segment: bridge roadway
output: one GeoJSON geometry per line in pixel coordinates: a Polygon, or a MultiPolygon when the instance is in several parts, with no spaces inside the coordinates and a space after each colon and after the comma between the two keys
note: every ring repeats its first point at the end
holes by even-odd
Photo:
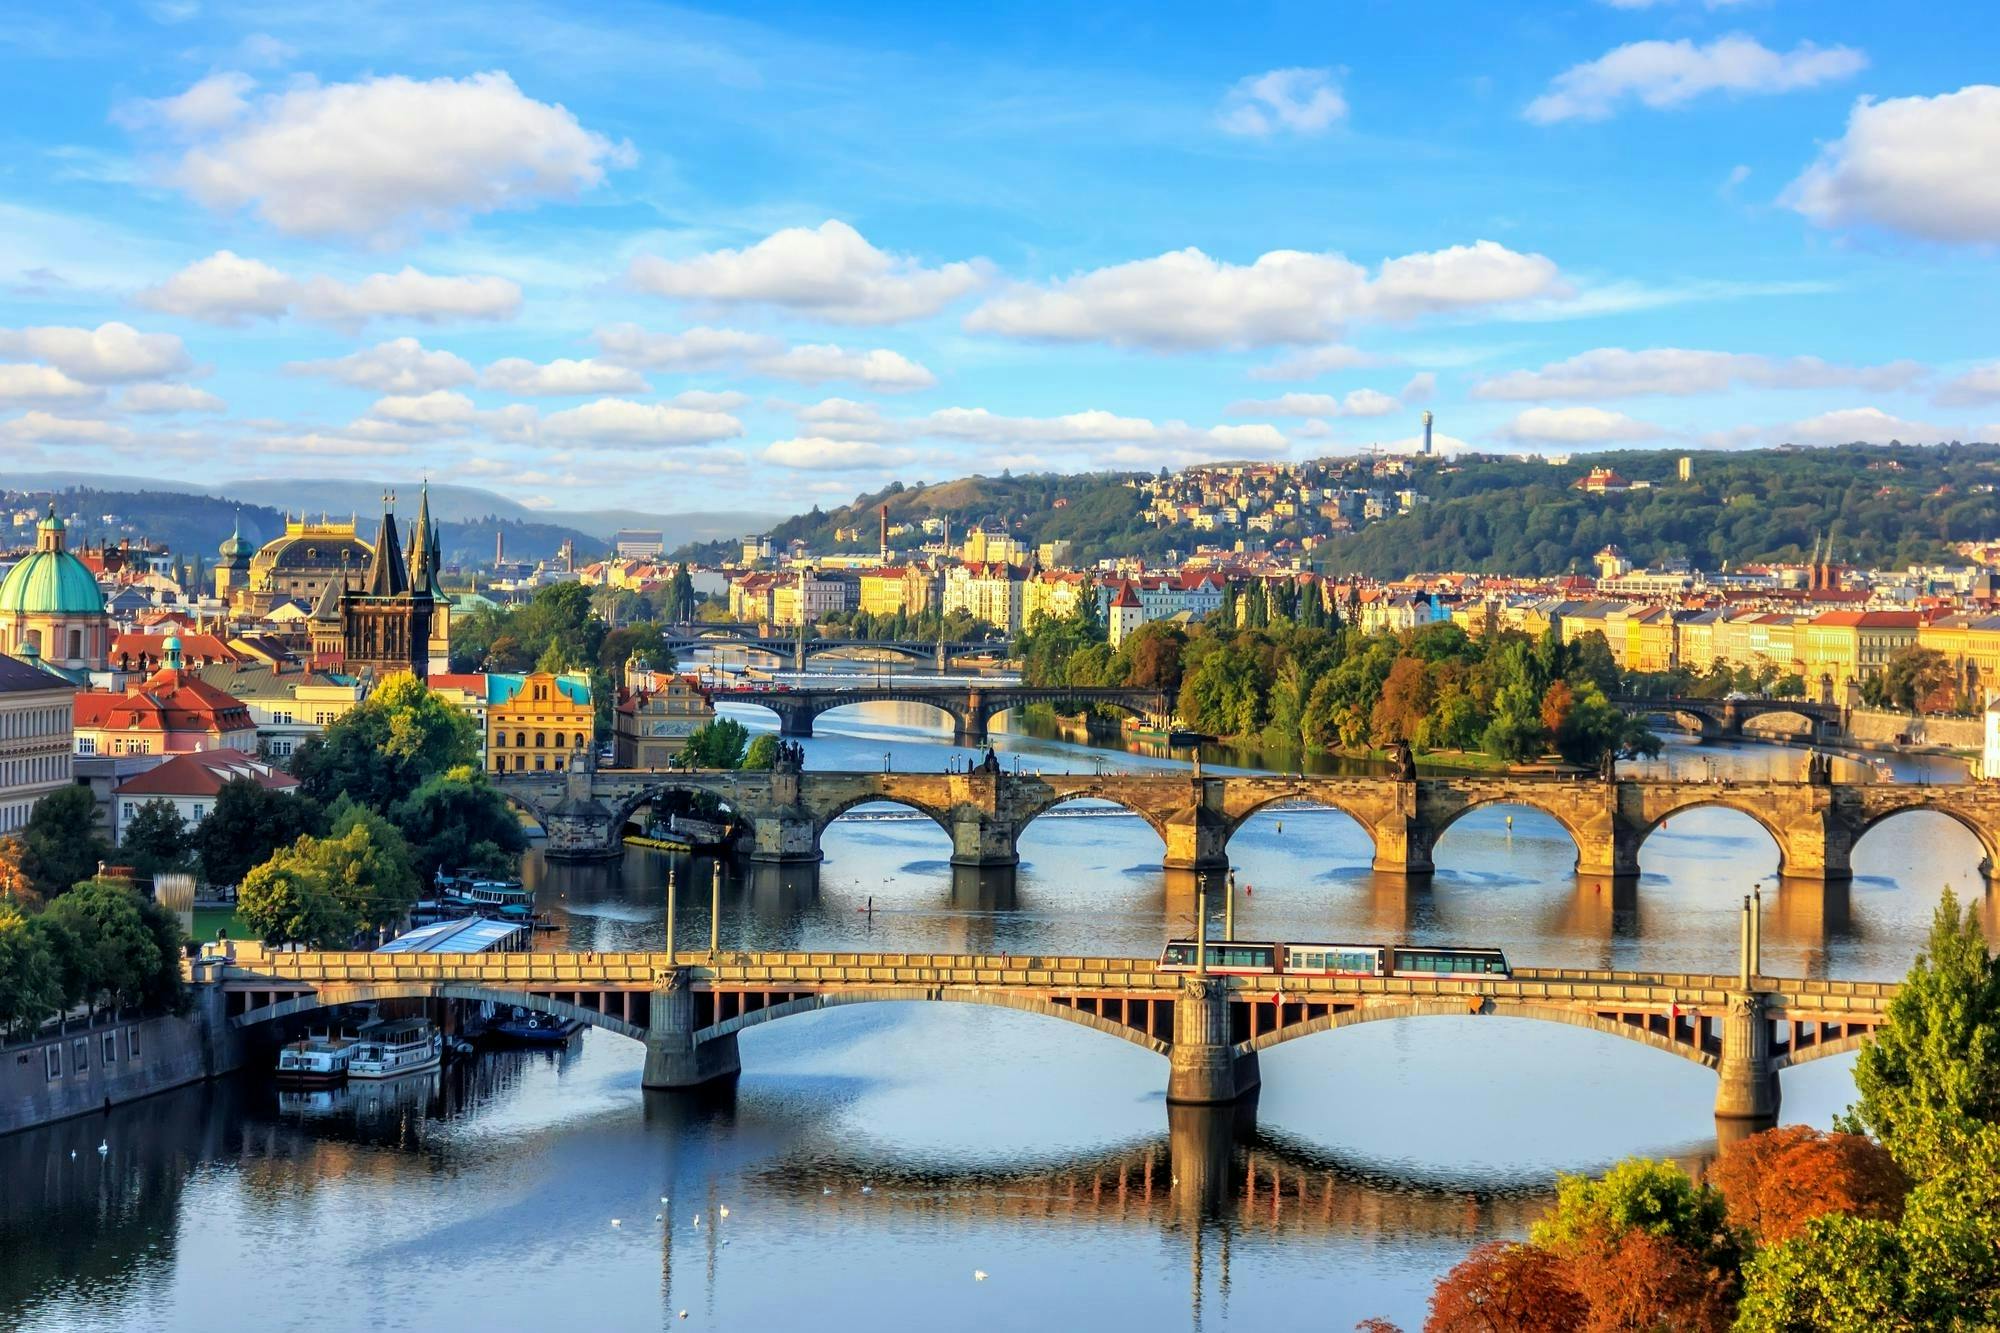
{"type": "Polygon", "coordinates": [[[195,979],[222,985],[226,1013],[238,1029],[298,1016],[329,1005],[402,999],[510,1004],[584,1022],[646,1043],[645,1086],[691,1088],[739,1072],[738,1033],[767,1022],[847,1004],[903,1001],[968,1003],[1008,1008],[1064,1020],[1134,1044],[1169,1060],[1168,1101],[1183,1104],[1231,1104],[1259,1087],[1258,1053],[1287,1041],[1360,1023],[1412,1017],[1494,1015],[1564,1023],[1620,1037],[1718,1072],[1717,1116],[1762,1119],[1777,1113],[1779,1070],[1856,1048],[1881,1022],[1897,985],[1758,977],[1751,912],[1745,907],[1743,964],[1739,976],[1522,968],[1506,978],[1249,977],[1162,972],[1151,958],[803,952],[664,952],[401,955],[358,952],[281,952],[239,943],[233,963],[195,963],[195,979]]]}
{"type": "Polygon", "coordinates": [[[1628,883],[1638,876],[1643,841],[1673,816],[1699,807],[1737,810],[1767,830],[1778,848],[1781,878],[1838,885],[1851,880],[1854,843],[1883,820],[1921,809],[1943,814],[1970,830],[1983,846],[1989,875],[2000,858],[2000,782],[1929,785],[1818,780],[1745,782],[1523,775],[1397,779],[1387,776],[1322,777],[1158,771],[1126,774],[802,772],[579,770],[564,773],[506,774],[495,781],[500,791],[543,824],[551,859],[586,859],[621,855],[623,829],[638,807],[673,792],[704,792],[722,801],[747,828],[743,850],[754,862],[818,862],[825,829],[855,805],[885,801],[924,813],[951,836],[953,866],[987,868],[1016,865],[1018,836],[1032,820],[1067,801],[1107,801],[1134,812],[1160,835],[1169,870],[1226,869],[1229,838],[1258,811],[1289,802],[1340,809],[1369,834],[1374,871],[1418,876],[1433,872],[1436,843],[1457,819],[1478,808],[1508,804],[1541,811],[1562,826],[1577,844],[1577,874],[1628,883]]]}
{"type": "Polygon", "coordinates": [[[1615,696],[1610,702],[1628,713],[1671,719],[1676,725],[1703,738],[1741,737],[1746,721],[1766,715],[1785,715],[1802,719],[1811,725],[1814,739],[1846,727],[1846,712],[1836,704],[1794,699],[1751,697],[1713,699],[1682,697],[1615,696]]]}
{"type": "Polygon", "coordinates": [[[781,736],[812,737],[814,719],[827,711],[859,703],[878,702],[918,703],[940,710],[952,719],[955,745],[984,745],[992,718],[1014,709],[1038,704],[1113,707],[1138,717],[1165,719],[1171,715],[1171,703],[1162,692],[1118,687],[1084,687],[977,684],[965,686],[897,685],[819,688],[790,686],[766,689],[743,687],[714,691],[714,697],[725,702],[756,704],[778,714],[781,736]]]}
{"type": "Polygon", "coordinates": [[[933,662],[939,672],[946,670],[949,663],[956,659],[995,656],[1006,657],[1012,647],[1005,641],[975,640],[881,640],[856,638],[783,636],[763,633],[766,627],[755,624],[698,624],[667,627],[662,644],[677,654],[696,649],[740,649],[791,658],[795,669],[802,670],[810,657],[842,649],[868,648],[894,653],[902,657],[933,662]]]}

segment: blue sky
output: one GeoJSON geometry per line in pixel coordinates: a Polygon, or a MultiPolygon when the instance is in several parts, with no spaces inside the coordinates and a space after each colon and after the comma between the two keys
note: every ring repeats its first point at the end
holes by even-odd
{"type": "Polygon", "coordinates": [[[1303,457],[1409,443],[1426,407],[1453,446],[1562,453],[1633,443],[1689,447],[2000,437],[2000,350],[1992,333],[2000,216],[2000,42],[1980,5],[1927,5],[1920,24],[1891,6],[1787,0],[1586,0],[1538,7],[1482,4],[742,6],[711,12],[654,5],[154,3],[42,6],[0,29],[0,76],[13,94],[0,139],[0,457],[10,469],[94,467],[155,477],[360,476],[482,484],[539,507],[798,508],[902,480],[1013,469],[1176,466],[1208,457],[1303,457]]]}

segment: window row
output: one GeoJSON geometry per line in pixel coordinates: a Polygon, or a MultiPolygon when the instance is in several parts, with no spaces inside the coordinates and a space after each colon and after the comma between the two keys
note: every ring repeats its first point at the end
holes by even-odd
{"type": "MultiPolygon", "coordinates": [[[[79,1037],[70,1042],[69,1072],[76,1075],[87,1074],[90,1065],[92,1042],[91,1037],[79,1037]]],[[[64,1076],[64,1048],[62,1042],[55,1042],[43,1048],[46,1080],[53,1082],[64,1076]]],[[[107,1069],[120,1063],[120,1044],[118,1031],[99,1034],[100,1060],[107,1069]]],[[[128,1027],[123,1030],[123,1063],[133,1063],[139,1060],[141,1051],[138,1028],[128,1027]]]]}

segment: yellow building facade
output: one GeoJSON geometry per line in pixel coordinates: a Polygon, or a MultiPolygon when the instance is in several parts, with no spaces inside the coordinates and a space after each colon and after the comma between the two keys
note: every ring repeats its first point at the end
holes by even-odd
{"type": "Polygon", "coordinates": [[[488,675],[486,767],[492,772],[565,771],[594,746],[595,716],[589,677],[585,672],[552,673],[539,671],[519,675],[495,673],[488,675]]]}

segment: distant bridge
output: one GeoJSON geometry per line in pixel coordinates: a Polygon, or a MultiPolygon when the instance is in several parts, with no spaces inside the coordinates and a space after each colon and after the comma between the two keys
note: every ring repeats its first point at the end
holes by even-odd
{"type": "Polygon", "coordinates": [[[2000,784],[1983,782],[1933,785],[1815,781],[1692,781],[1621,777],[1613,781],[1555,775],[1473,776],[1400,780],[1387,776],[1319,777],[1196,774],[1174,770],[1108,775],[975,772],[954,774],[810,771],[578,771],[498,775],[496,788],[543,824],[551,859],[588,859],[622,854],[622,830],[638,808],[673,792],[703,792],[719,799],[749,828],[746,854],[760,862],[817,862],[825,829],[850,809],[873,801],[902,805],[929,817],[950,834],[955,867],[1001,867],[1018,863],[1017,838],[1032,820],[1067,801],[1099,800],[1133,811],[1161,836],[1168,869],[1218,870],[1227,867],[1229,838],[1259,811],[1289,802],[1334,808],[1352,817],[1373,842],[1373,870],[1421,876],[1434,871],[1434,849],[1447,830],[1471,810],[1500,805],[1529,807],[1554,819],[1576,842],[1578,875],[1636,879],[1644,840],[1676,814],[1703,808],[1734,809],[1767,830],[1776,845],[1783,878],[1841,883],[1852,879],[1852,847],[1883,820],[1920,809],[1944,814],[1975,834],[1991,867],[2000,860],[2000,784]]]}
{"type": "Polygon", "coordinates": [[[873,649],[915,660],[933,662],[941,672],[955,659],[989,656],[1007,657],[1012,647],[1005,640],[932,640],[910,639],[887,640],[844,637],[803,637],[765,633],[766,626],[742,623],[696,624],[671,627],[663,637],[663,645],[678,655],[701,649],[731,649],[760,652],[792,660],[795,669],[803,669],[808,658],[837,650],[873,649]]]}
{"type": "Polygon", "coordinates": [[[713,697],[722,702],[757,704],[778,714],[781,736],[812,737],[814,719],[828,711],[859,703],[894,702],[923,704],[947,714],[953,720],[955,745],[984,745],[992,718],[1014,709],[1039,704],[1085,707],[1108,706],[1142,718],[1164,718],[1172,713],[1172,703],[1163,692],[1122,687],[1082,687],[973,684],[969,686],[905,686],[736,688],[715,691],[713,697]]]}
{"type": "Polygon", "coordinates": [[[949,1002],[1001,1007],[1058,1019],[1132,1044],[1169,1059],[1168,1101],[1191,1104],[1228,1104],[1257,1089],[1259,1053],[1287,1041],[1368,1022],[1430,1016],[1503,1016],[1562,1023],[1629,1040],[1718,1072],[1717,1115],[1768,1119],[1778,1108],[1777,1073],[1793,1065],[1856,1049],[1882,1022],[1896,984],[1778,979],[1757,976],[1751,912],[1745,906],[1743,964],[1737,976],[1517,968],[1509,978],[1246,977],[1163,972],[1148,958],[817,953],[551,953],[473,954],[287,953],[239,943],[234,964],[195,963],[197,978],[222,982],[228,1017],[238,1029],[307,1014],[324,1006],[413,998],[513,1005],[581,1021],[646,1043],[645,1086],[688,1088],[738,1073],[737,1035],[747,1028],[833,1007],[870,1002],[949,1002]]]}
{"type": "Polygon", "coordinates": [[[1775,714],[1795,716],[1811,724],[1815,737],[1840,731],[1844,724],[1844,711],[1837,705],[1806,700],[1751,697],[1714,699],[1673,697],[1616,696],[1611,703],[1627,712],[1670,720],[1687,731],[1709,739],[1742,736],[1744,724],[1753,718],[1775,714]]]}

